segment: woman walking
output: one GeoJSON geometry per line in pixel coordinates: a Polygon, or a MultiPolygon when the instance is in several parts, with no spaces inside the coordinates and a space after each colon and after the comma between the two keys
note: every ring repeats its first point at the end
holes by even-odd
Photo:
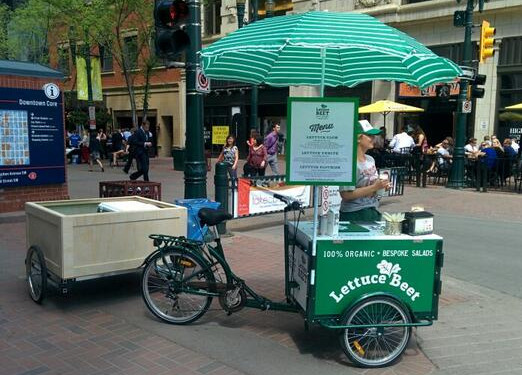
{"type": "Polygon", "coordinates": [[[229,135],[226,140],[226,142],[221,153],[216,161],[220,162],[222,161],[228,164],[228,171],[230,178],[237,179],[237,167],[239,155],[238,154],[238,149],[235,143],[235,138],[233,135],[229,135]]]}

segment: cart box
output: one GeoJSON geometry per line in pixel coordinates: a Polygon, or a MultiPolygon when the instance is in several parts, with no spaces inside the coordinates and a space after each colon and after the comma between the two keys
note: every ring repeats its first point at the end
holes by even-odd
{"type": "MultiPolygon", "coordinates": [[[[315,251],[313,245],[313,222],[300,222],[297,231],[294,225],[290,223],[288,238],[292,239],[296,246],[288,246],[286,251],[287,263],[287,279],[292,286],[287,292],[287,297],[295,301],[312,320],[332,316],[342,316],[347,308],[366,296],[380,293],[393,296],[407,306],[416,318],[433,320],[437,319],[439,294],[441,289],[440,278],[443,257],[442,250],[442,237],[433,234],[421,236],[411,236],[404,234],[393,236],[384,234],[380,225],[374,224],[362,225],[366,231],[350,232],[341,232],[336,236],[318,236],[315,251]]],[[[346,223],[341,222],[341,227],[345,227],[346,223]]]]}
{"type": "Polygon", "coordinates": [[[101,198],[25,203],[27,247],[38,246],[44,254],[47,269],[56,276],[64,280],[117,272],[134,269],[140,266],[145,258],[154,250],[153,241],[148,238],[149,234],[157,233],[178,236],[186,236],[187,226],[187,217],[186,208],[180,206],[136,196],[126,197],[101,198]],[[105,207],[121,206],[121,202],[126,202],[123,206],[134,207],[131,211],[97,213],[97,208],[101,204],[105,207]],[[145,203],[149,209],[142,209],[145,203]],[[156,207],[151,210],[149,206],[156,207]]]}

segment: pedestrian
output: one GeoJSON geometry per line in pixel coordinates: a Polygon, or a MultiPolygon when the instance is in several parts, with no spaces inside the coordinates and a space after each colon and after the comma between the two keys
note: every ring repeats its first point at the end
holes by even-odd
{"type": "Polygon", "coordinates": [[[272,130],[266,137],[264,141],[264,145],[266,149],[267,153],[267,162],[271,169],[274,175],[279,175],[278,162],[277,153],[278,149],[278,145],[280,126],[278,122],[275,122],[272,126],[272,130]]]}
{"type": "Polygon", "coordinates": [[[132,132],[127,141],[126,140],[127,145],[126,150],[128,155],[127,160],[123,169],[124,173],[128,174],[130,169],[132,165],[132,163],[135,158],[135,152],[136,146],[134,141],[136,132],[132,132]]]}
{"type": "Polygon", "coordinates": [[[237,167],[239,156],[238,148],[235,144],[235,138],[233,135],[229,135],[226,139],[226,142],[217,160],[219,162],[223,161],[228,164],[228,171],[230,178],[237,179],[237,167]]]}
{"type": "Polygon", "coordinates": [[[104,168],[100,158],[101,144],[99,135],[97,135],[95,131],[90,132],[89,143],[89,150],[90,154],[89,163],[89,172],[93,172],[93,161],[97,161],[96,162],[99,166],[102,172],[104,172],[104,168]]]}
{"type": "Polygon", "coordinates": [[[373,148],[374,136],[380,133],[380,130],[374,129],[370,123],[366,121],[356,123],[357,131],[357,177],[356,186],[340,186],[339,190],[342,200],[340,210],[340,221],[377,221],[381,219],[381,213],[377,210],[379,203],[377,192],[382,189],[389,190],[391,186],[389,180],[382,180],[378,178],[378,174],[373,157],[365,153],[373,148]]]}
{"type": "Polygon", "coordinates": [[[135,146],[134,154],[137,161],[137,171],[131,174],[130,177],[131,180],[135,180],[141,176],[143,176],[143,181],[149,181],[149,148],[153,146],[149,136],[149,128],[150,124],[148,120],[142,122],[141,127],[136,131],[132,140],[135,146]]]}
{"type": "Polygon", "coordinates": [[[264,146],[262,136],[257,136],[259,137],[253,139],[253,143],[251,148],[249,150],[249,154],[247,158],[246,163],[244,167],[244,174],[251,177],[260,176],[264,176],[265,174],[267,154],[266,149],[264,146]]]}

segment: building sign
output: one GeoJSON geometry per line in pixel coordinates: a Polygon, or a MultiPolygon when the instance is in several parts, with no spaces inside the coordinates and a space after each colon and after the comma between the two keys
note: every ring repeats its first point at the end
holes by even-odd
{"type": "Polygon", "coordinates": [[[460,79],[456,79],[452,82],[447,84],[438,84],[430,86],[424,89],[404,83],[399,83],[399,90],[398,97],[401,98],[424,97],[440,97],[444,98],[448,97],[448,92],[447,88],[449,88],[449,96],[458,96],[460,87],[460,79]]]}
{"type": "Polygon", "coordinates": [[[63,113],[62,95],[58,87],[50,83],[39,90],[0,88],[0,188],[11,186],[26,186],[65,183],[65,156],[63,113]]]}
{"type": "Polygon", "coordinates": [[[325,185],[356,185],[356,147],[355,124],[357,120],[358,108],[358,99],[354,98],[288,98],[288,148],[286,166],[287,184],[325,185]]]}
{"type": "Polygon", "coordinates": [[[229,134],[229,126],[212,126],[212,144],[219,145],[224,145],[229,134]]]}

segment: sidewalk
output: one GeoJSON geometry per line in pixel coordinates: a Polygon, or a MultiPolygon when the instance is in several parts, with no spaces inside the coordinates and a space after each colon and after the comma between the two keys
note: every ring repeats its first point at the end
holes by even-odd
{"type": "MultiPolygon", "coordinates": [[[[522,374],[522,361],[520,354],[522,342],[521,303],[519,299],[449,277],[444,276],[439,319],[433,327],[419,328],[401,361],[391,368],[368,370],[354,368],[343,355],[335,332],[315,327],[308,332],[304,330],[302,316],[290,313],[245,309],[230,316],[223,313],[215,300],[211,311],[193,325],[178,327],[158,322],[147,311],[141,299],[138,273],[77,283],[71,297],[49,296],[41,307],[33,303],[28,296],[23,262],[26,250],[24,212],[0,215],[0,366],[2,374],[208,374],[212,375],[323,374],[484,374],[503,373],[522,374]]],[[[284,300],[282,280],[284,269],[282,241],[281,213],[230,221],[227,226],[235,235],[224,239],[224,246],[235,271],[244,276],[255,290],[275,300],[284,300]]],[[[507,219],[522,222],[522,211],[513,209],[520,206],[520,196],[508,194],[464,192],[437,187],[422,189],[406,187],[404,197],[389,198],[383,202],[383,211],[407,210],[415,203],[438,215],[480,216],[485,214],[492,219],[507,219]]],[[[70,198],[97,197],[98,181],[128,179],[120,169],[106,167],[106,172],[87,172],[87,165],[71,165],[68,169],[70,198]]],[[[151,159],[151,180],[162,183],[162,200],[170,202],[183,196],[183,172],[172,170],[172,159],[151,159]]],[[[213,196],[213,172],[207,176],[209,197],[213,196]]]]}

